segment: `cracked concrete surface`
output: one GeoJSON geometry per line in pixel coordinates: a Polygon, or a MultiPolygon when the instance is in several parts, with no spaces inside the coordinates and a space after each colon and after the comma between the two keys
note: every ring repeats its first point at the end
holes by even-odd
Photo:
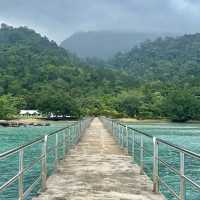
{"type": "Polygon", "coordinates": [[[162,195],[152,193],[152,184],[148,177],[144,175],[140,175],[138,166],[131,162],[131,157],[125,154],[116,143],[113,138],[103,126],[99,119],[95,118],[86,132],[78,145],[73,148],[59,167],[58,172],[50,177],[47,182],[47,190],[39,196],[33,199],[36,200],[165,200],[162,195]]]}

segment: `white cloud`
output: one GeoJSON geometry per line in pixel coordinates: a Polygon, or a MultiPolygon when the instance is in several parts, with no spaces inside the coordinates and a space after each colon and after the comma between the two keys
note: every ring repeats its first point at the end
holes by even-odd
{"type": "Polygon", "coordinates": [[[171,4],[173,8],[177,10],[178,12],[183,14],[186,13],[190,15],[189,17],[191,17],[200,16],[200,11],[199,13],[200,7],[200,2],[192,0],[171,0],[171,4]]]}
{"type": "Polygon", "coordinates": [[[200,22],[200,0],[122,0],[53,0],[11,0],[13,1],[5,0],[0,0],[0,21],[17,26],[24,25],[28,26],[45,35],[59,42],[74,32],[79,31],[114,29],[125,30],[169,32],[195,32],[200,31],[199,20],[200,22]]]}

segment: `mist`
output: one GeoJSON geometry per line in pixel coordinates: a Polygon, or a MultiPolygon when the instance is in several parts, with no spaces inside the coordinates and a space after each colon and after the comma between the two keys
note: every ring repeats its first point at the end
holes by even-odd
{"type": "Polygon", "coordinates": [[[50,0],[45,0],[41,1],[37,0],[11,0],[13,1],[2,0],[0,3],[0,23],[6,23],[15,26],[27,26],[48,37],[59,43],[75,32],[83,31],[106,30],[128,31],[166,33],[166,32],[173,33],[194,33],[200,31],[199,20],[200,22],[200,2],[197,0],[170,0],[166,1],[160,0],[127,0],[125,1],[117,0],[58,0],[54,1],[50,0]]]}

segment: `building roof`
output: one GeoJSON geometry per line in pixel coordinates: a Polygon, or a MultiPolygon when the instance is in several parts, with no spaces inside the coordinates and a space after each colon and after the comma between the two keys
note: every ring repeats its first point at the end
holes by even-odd
{"type": "Polygon", "coordinates": [[[38,110],[20,110],[20,114],[22,115],[27,114],[33,115],[36,114],[40,114],[38,110]]]}

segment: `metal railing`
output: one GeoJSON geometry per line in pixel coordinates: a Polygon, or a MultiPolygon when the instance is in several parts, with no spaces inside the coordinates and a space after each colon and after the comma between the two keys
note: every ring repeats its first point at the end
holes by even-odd
{"type": "MultiPolygon", "coordinates": [[[[41,184],[39,190],[44,191],[46,188],[46,184],[47,178],[50,174],[48,168],[48,157],[52,152],[54,155],[54,160],[53,171],[57,171],[59,160],[64,159],[65,155],[70,149],[73,145],[77,144],[82,134],[85,130],[88,125],[90,124],[91,118],[86,118],[84,119],[73,123],[63,128],[53,132],[45,135],[29,143],[0,154],[0,161],[4,163],[4,160],[9,158],[14,155],[18,157],[17,161],[19,161],[15,163],[17,169],[17,173],[3,183],[0,185],[0,194],[6,190],[10,186],[15,182],[18,181],[17,188],[18,186],[18,198],[16,197],[15,199],[23,200],[27,198],[31,193],[36,186],[36,185],[41,184]],[[24,180],[25,173],[29,173],[33,170],[35,165],[39,165],[40,170],[36,169],[39,171],[38,176],[31,184],[25,185],[24,180]],[[30,158],[33,154],[33,149],[34,145],[39,145],[39,150],[37,158],[32,160],[30,158]],[[25,166],[25,152],[28,148],[30,152],[27,166],[25,166]]],[[[7,199],[7,198],[0,197],[0,198],[7,199]]]]}
{"type": "Polygon", "coordinates": [[[130,127],[124,123],[119,121],[103,117],[101,119],[106,127],[114,136],[121,147],[127,149],[129,154],[133,157],[133,159],[140,167],[140,174],[146,173],[153,181],[153,186],[152,191],[156,193],[161,192],[165,194],[167,199],[190,200],[200,200],[200,179],[199,174],[188,173],[189,170],[194,171],[199,171],[200,169],[200,155],[177,145],[175,145],[162,139],[157,138],[151,135],[130,127]],[[196,169],[188,169],[186,174],[186,158],[187,160],[188,168],[191,168],[191,164],[196,169]],[[188,187],[192,187],[195,194],[189,194],[188,187]],[[148,155],[147,163],[145,163],[144,155],[148,155]],[[170,173],[172,173],[171,177],[174,177],[170,180],[170,173]],[[173,180],[176,178],[176,181],[173,180]]]}

